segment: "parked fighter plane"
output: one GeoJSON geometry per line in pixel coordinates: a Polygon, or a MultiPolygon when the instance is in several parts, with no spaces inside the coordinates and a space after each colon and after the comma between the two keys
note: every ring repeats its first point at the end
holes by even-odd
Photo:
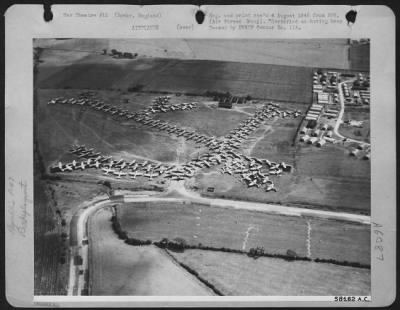
{"type": "Polygon", "coordinates": [[[111,172],[112,173],[115,171],[113,169],[109,168],[103,168],[102,170],[104,171],[104,175],[105,173],[106,175],[110,173],[111,172]]]}
{"type": "Polygon", "coordinates": [[[278,189],[274,187],[274,183],[270,182],[272,183],[267,184],[265,191],[267,192],[272,191],[273,191],[277,192],[278,190],[278,189]]]}
{"type": "Polygon", "coordinates": [[[120,171],[113,171],[113,174],[118,176],[116,177],[119,179],[122,177],[120,176],[125,176],[128,174],[124,172],[123,173],[120,169],[120,171]]]}

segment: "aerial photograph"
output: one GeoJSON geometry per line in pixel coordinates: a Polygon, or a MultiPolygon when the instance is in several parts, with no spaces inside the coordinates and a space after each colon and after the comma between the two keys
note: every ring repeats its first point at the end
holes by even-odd
{"type": "Polygon", "coordinates": [[[370,51],[370,39],[107,39],[54,38],[33,40],[34,190],[34,295],[107,296],[371,296],[371,236],[370,51]]]}

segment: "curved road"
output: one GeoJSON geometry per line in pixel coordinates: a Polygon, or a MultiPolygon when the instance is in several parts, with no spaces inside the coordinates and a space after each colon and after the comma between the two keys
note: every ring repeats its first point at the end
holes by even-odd
{"type": "Polygon", "coordinates": [[[362,144],[370,146],[370,144],[366,142],[353,139],[345,137],[338,132],[340,125],[342,122],[345,106],[345,101],[343,93],[342,85],[346,84],[344,83],[349,83],[354,81],[356,79],[352,79],[340,83],[338,84],[339,100],[341,105],[341,109],[340,111],[333,132],[334,130],[335,135],[342,139],[346,138],[348,142],[353,142],[362,144]]]}
{"type": "Polygon", "coordinates": [[[202,197],[198,194],[189,192],[185,189],[182,181],[178,182],[171,181],[169,192],[161,194],[157,193],[153,195],[143,194],[129,194],[121,195],[105,198],[104,196],[99,199],[90,201],[88,205],[82,208],[74,215],[75,220],[71,221],[71,232],[75,233],[70,235],[71,251],[69,283],[68,288],[68,295],[81,295],[83,291],[87,286],[85,275],[88,269],[88,245],[82,242],[88,238],[86,227],[89,217],[95,212],[101,208],[109,206],[110,204],[136,202],[176,202],[186,200],[197,203],[201,203],[216,207],[256,211],[291,216],[308,216],[341,220],[356,222],[369,225],[371,217],[367,216],[340,212],[334,212],[293,207],[288,207],[280,205],[220,199],[214,199],[202,197]],[[81,256],[81,263],[75,264],[74,256],[81,256]]]}

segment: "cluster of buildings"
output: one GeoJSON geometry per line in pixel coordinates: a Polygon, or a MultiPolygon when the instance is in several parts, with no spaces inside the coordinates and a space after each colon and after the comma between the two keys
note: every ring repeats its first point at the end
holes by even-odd
{"type": "MultiPolygon", "coordinates": [[[[132,59],[137,57],[138,55],[137,53],[125,52],[119,51],[115,49],[112,49],[109,55],[110,56],[114,58],[121,58],[132,59]]],[[[107,49],[103,49],[103,54],[106,55],[107,53],[107,49]]]]}
{"type": "Polygon", "coordinates": [[[305,120],[313,120],[318,121],[323,109],[323,105],[319,104],[312,104],[308,111],[306,115],[305,120]]]}
{"type": "Polygon", "coordinates": [[[218,101],[218,107],[223,108],[232,108],[232,105],[235,104],[244,104],[247,102],[247,98],[246,97],[230,96],[217,96],[213,98],[215,99],[213,100],[218,101]]]}
{"type": "Polygon", "coordinates": [[[369,76],[359,73],[357,76],[353,75],[352,83],[344,83],[342,88],[346,103],[354,105],[370,105],[370,85],[369,76]]]}
{"type": "Polygon", "coordinates": [[[352,150],[351,151],[349,154],[351,156],[364,159],[366,160],[370,160],[370,156],[371,150],[370,145],[364,144],[360,144],[352,150]]]}
{"type": "Polygon", "coordinates": [[[369,105],[370,101],[370,90],[360,90],[360,92],[359,90],[360,98],[363,104],[369,105]]]}
{"type": "Polygon", "coordinates": [[[317,147],[321,147],[327,143],[325,142],[335,143],[336,141],[337,140],[333,138],[333,128],[331,125],[325,124],[320,124],[319,128],[307,128],[305,125],[300,131],[301,136],[299,140],[302,142],[309,144],[316,145],[317,147]]]}
{"type": "Polygon", "coordinates": [[[339,111],[335,106],[334,108],[330,108],[325,110],[323,114],[323,116],[329,119],[336,119],[338,115],[339,111]]]}

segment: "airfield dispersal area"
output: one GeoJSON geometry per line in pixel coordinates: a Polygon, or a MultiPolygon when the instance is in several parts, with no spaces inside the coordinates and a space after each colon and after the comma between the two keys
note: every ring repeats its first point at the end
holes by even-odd
{"type": "MultiPolygon", "coordinates": [[[[350,272],[352,278],[341,289],[349,288],[359,295],[369,294],[370,238],[369,214],[370,208],[369,83],[369,72],[350,70],[352,59],[334,69],[313,68],[309,65],[290,66],[218,60],[177,57],[176,50],[165,58],[103,52],[111,46],[99,40],[91,45],[85,40],[64,40],[36,49],[35,90],[35,214],[41,223],[35,223],[35,290],[36,294],[106,294],[175,295],[185,286],[188,294],[250,294],[250,284],[232,285],[227,279],[210,277],[207,260],[220,254],[217,250],[204,254],[205,260],[194,258],[208,247],[242,252],[234,254],[222,251],[220,255],[240,269],[242,259],[260,270],[272,264],[278,275],[285,271],[279,264],[289,264],[305,277],[306,263],[324,274],[350,272]],[[211,205],[195,205],[196,197],[253,203],[270,203],[278,213],[224,208],[211,205]],[[139,248],[125,243],[115,235],[115,246],[105,218],[114,214],[129,238],[152,243],[139,248]],[[179,240],[189,247],[201,246],[194,255],[176,253],[156,245],[165,238],[179,240]],[[110,197],[107,203],[114,211],[98,211],[93,199],[100,196],[110,197]],[[122,193],[144,193],[150,202],[128,202],[122,193]],[[256,262],[268,259],[268,263],[253,264],[253,258],[247,256],[250,250],[262,248],[263,253],[256,262]],[[172,197],[193,203],[151,202],[152,197],[172,197]],[[43,259],[47,247],[53,247],[51,259],[43,259]],[[180,285],[170,287],[164,278],[175,279],[180,285]],[[296,216],[285,214],[284,209],[300,210],[296,216]],[[131,274],[134,281],[124,282],[124,275],[131,274]],[[137,267],[124,273],[130,262],[137,267]],[[103,260],[98,257],[121,251],[103,260]],[[267,255],[278,255],[282,258],[272,258],[267,255]],[[125,258],[133,254],[131,262],[125,258]]],[[[294,286],[279,294],[334,294],[341,285],[336,277],[319,291],[294,286]]],[[[342,42],[332,57],[342,60],[346,44],[342,42]]],[[[272,287],[259,293],[278,294],[272,287]]],[[[318,285],[318,277],[313,275],[311,283],[318,285]]],[[[259,284],[268,285],[266,274],[259,284]]],[[[304,55],[313,48],[305,44],[304,55]]],[[[361,51],[348,53],[359,58],[361,51]]],[[[216,51],[221,48],[218,44],[211,47],[216,51]]],[[[356,66],[362,67],[365,62],[359,61],[356,66]]]]}

